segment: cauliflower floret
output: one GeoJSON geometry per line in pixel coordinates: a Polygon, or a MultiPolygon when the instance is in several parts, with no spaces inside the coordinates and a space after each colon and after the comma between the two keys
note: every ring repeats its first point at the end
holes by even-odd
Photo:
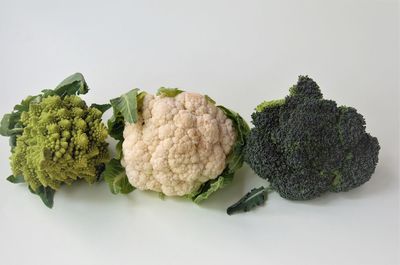
{"type": "Polygon", "coordinates": [[[163,193],[168,196],[180,196],[189,194],[196,190],[204,183],[219,176],[226,166],[226,159],[235,143],[236,139],[236,132],[231,119],[227,118],[223,111],[207,100],[205,96],[195,93],[183,92],[174,97],[156,96],[147,94],[144,98],[142,107],[139,111],[139,117],[136,123],[126,123],[123,134],[124,140],[122,147],[124,157],[122,164],[125,168],[130,183],[135,187],[141,190],[151,190],[163,193]]]}

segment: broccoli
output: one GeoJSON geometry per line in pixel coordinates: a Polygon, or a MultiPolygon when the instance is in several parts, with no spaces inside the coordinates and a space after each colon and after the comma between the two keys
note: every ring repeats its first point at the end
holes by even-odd
{"type": "MultiPolygon", "coordinates": [[[[328,191],[335,192],[348,191],[357,187],[368,181],[373,173],[377,164],[380,147],[377,139],[365,132],[365,119],[353,107],[337,106],[335,101],[324,99],[318,85],[310,78],[306,76],[300,76],[296,85],[291,87],[289,96],[284,99],[264,102],[257,106],[256,111],[252,116],[254,126],[247,138],[247,142],[244,151],[244,159],[260,178],[269,180],[271,189],[277,191],[281,197],[292,200],[307,200],[315,198],[328,191]]],[[[230,213],[246,208],[241,205],[228,209],[230,213]]],[[[268,197],[262,192],[258,191],[262,199],[268,197]]],[[[248,201],[242,201],[244,205],[248,201]]],[[[253,202],[252,207],[256,206],[253,202]]]]}
{"type": "Polygon", "coordinates": [[[7,179],[12,182],[26,182],[32,192],[39,195],[47,206],[51,207],[53,203],[53,197],[55,190],[59,189],[62,184],[70,184],[79,179],[83,179],[89,183],[95,182],[104,168],[104,163],[108,162],[109,156],[105,140],[108,135],[107,129],[100,119],[107,106],[96,105],[88,108],[86,104],[77,94],[83,94],[88,91],[87,86],[81,74],[76,74],[64,80],[55,90],[44,90],[42,95],[30,96],[15,107],[12,113],[4,115],[0,134],[11,137],[11,148],[12,153],[10,160],[13,175],[7,179]]]}

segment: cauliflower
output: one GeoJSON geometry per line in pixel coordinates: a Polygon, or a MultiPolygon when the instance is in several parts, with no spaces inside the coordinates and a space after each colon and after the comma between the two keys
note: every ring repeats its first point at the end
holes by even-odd
{"type": "MultiPolygon", "coordinates": [[[[121,151],[121,162],[120,171],[125,167],[125,172],[119,175],[116,181],[121,181],[125,178],[124,183],[129,182],[131,186],[139,189],[156,191],[168,196],[186,196],[197,202],[204,200],[213,192],[224,186],[232,180],[233,174],[243,163],[241,152],[245,136],[249,130],[248,126],[239,115],[221,106],[216,106],[214,101],[206,96],[195,93],[184,92],[180,90],[161,88],[156,96],[134,90],[111,102],[114,109],[114,115],[109,124],[110,135],[116,134],[116,138],[121,141],[120,147],[121,151]],[[127,101],[134,105],[133,110],[128,111],[129,107],[123,106],[127,101]]],[[[108,176],[106,167],[105,178],[110,184],[112,191],[116,187],[114,178],[108,176]]]]}
{"type": "Polygon", "coordinates": [[[188,194],[198,189],[200,185],[219,176],[225,168],[226,158],[230,152],[236,140],[236,133],[231,120],[226,117],[222,110],[206,100],[204,96],[194,93],[183,92],[175,97],[154,96],[149,94],[144,97],[142,109],[139,109],[140,115],[137,122],[133,124],[126,124],[123,134],[125,139],[122,145],[124,157],[122,163],[125,168],[130,184],[141,190],[151,190],[161,192],[168,196],[176,195],[180,196],[188,194]]]}
{"type": "Polygon", "coordinates": [[[104,163],[108,162],[109,156],[105,140],[108,135],[107,129],[101,120],[102,113],[100,105],[88,108],[86,104],[77,94],[87,93],[88,89],[82,75],[77,74],[68,78],[54,90],[44,90],[42,95],[30,96],[15,107],[13,112],[5,115],[2,121],[1,134],[11,137],[12,154],[10,158],[13,175],[8,179],[12,182],[26,182],[32,192],[41,196],[46,205],[52,207],[54,191],[60,188],[61,184],[70,184],[79,179],[83,179],[90,183],[95,182],[104,167],[104,163]]]}

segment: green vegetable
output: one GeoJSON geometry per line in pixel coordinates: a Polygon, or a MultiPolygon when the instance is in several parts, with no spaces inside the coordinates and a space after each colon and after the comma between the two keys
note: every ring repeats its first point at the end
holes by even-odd
{"type": "Polygon", "coordinates": [[[67,78],[53,90],[43,90],[41,94],[34,96],[29,96],[16,106],[11,113],[5,114],[1,122],[0,134],[10,137],[11,155],[10,159],[13,175],[6,179],[13,183],[26,182],[33,193],[38,194],[46,205],[52,208],[54,192],[63,184],[72,184],[75,180],[83,179],[89,183],[95,182],[104,168],[104,163],[109,160],[106,139],[108,135],[107,130],[101,119],[102,113],[107,109],[108,105],[94,105],[90,108],[78,95],[88,93],[88,87],[82,75],[78,73],[67,78]]]}
{"type": "Polygon", "coordinates": [[[378,161],[379,146],[378,139],[365,132],[365,120],[354,108],[342,106],[338,107],[334,101],[322,99],[322,94],[317,84],[310,78],[306,76],[300,76],[297,84],[290,89],[290,95],[283,100],[265,102],[259,105],[252,117],[254,126],[248,136],[244,152],[245,161],[260,177],[269,180],[272,189],[278,192],[282,197],[292,200],[306,200],[315,198],[328,191],[337,192],[348,191],[361,185],[369,180],[374,171],[378,161]]]}

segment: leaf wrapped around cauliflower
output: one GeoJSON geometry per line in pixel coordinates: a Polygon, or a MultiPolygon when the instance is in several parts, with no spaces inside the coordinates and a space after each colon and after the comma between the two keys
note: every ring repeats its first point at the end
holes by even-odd
{"type": "Polygon", "coordinates": [[[13,175],[7,179],[14,183],[26,182],[32,192],[39,195],[48,207],[52,207],[54,192],[63,184],[72,184],[75,180],[83,179],[89,183],[93,183],[99,178],[105,163],[109,161],[108,145],[105,141],[108,135],[107,127],[101,121],[102,114],[110,105],[94,105],[90,108],[78,95],[88,93],[88,87],[82,75],[78,73],[69,77],[53,90],[43,90],[41,95],[30,96],[14,107],[14,111],[9,114],[5,114],[1,123],[1,135],[10,137],[11,155],[10,159],[13,175]]]}
{"type": "Polygon", "coordinates": [[[115,162],[108,164],[103,174],[113,193],[126,193],[132,191],[134,187],[143,190],[152,190],[168,196],[185,196],[198,203],[206,199],[214,192],[230,183],[236,170],[242,166],[243,162],[242,151],[249,128],[245,121],[236,113],[222,106],[216,106],[214,101],[207,96],[175,89],[160,88],[156,96],[134,89],[118,98],[111,100],[114,114],[108,123],[110,135],[120,141],[117,146],[117,159],[121,160],[120,165],[115,162]]]}
{"type": "Polygon", "coordinates": [[[353,107],[337,106],[335,101],[323,99],[319,86],[310,78],[306,76],[300,76],[297,84],[290,88],[290,95],[283,99],[264,102],[258,106],[252,116],[254,127],[248,136],[244,153],[245,160],[260,177],[268,180],[271,186],[266,189],[257,189],[258,193],[250,192],[246,199],[251,197],[252,201],[245,199],[227,209],[229,214],[239,211],[248,210],[260,204],[267,198],[265,191],[275,190],[284,198],[292,200],[308,200],[319,196],[328,191],[335,192],[348,191],[360,186],[370,179],[378,162],[378,156],[380,147],[377,138],[365,132],[365,119],[353,107]]]}

